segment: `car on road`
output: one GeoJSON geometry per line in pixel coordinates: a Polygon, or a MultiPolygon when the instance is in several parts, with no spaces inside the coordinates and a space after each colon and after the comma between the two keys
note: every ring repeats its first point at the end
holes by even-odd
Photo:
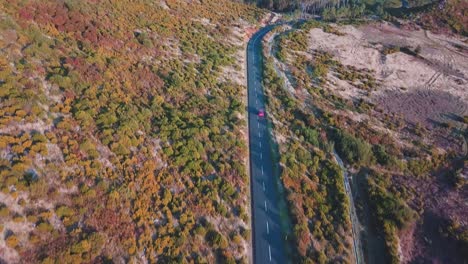
{"type": "Polygon", "coordinates": [[[260,109],[259,111],[258,109],[258,117],[264,117],[265,116],[265,112],[264,109],[260,109]]]}

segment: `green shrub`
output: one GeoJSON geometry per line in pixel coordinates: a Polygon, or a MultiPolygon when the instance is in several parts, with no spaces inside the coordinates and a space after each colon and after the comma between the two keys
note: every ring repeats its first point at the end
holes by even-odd
{"type": "Polygon", "coordinates": [[[375,156],[378,163],[385,166],[385,165],[389,165],[391,162],[391,157],[386,151],[384,146],[382,145],[375,145],[373,146],[373,150],[374,156],[375,156]]]}
{"type": "Polygon", "coordinates": [[[361,139],[357,138],[352,135],[338,129],[333,135],[336,143],[337,151],[342,158],[351,164],[358,165],[371,164],[374,158],[373,153],[369,144],[361,139]]]}
{"type": "Polygon", "coordinates": [[[229,245],[227,239],[221,234],[218,231],[214,230],[209,230],[206,235],[206,239],[210,244],[212,246],[215,248],[219,248],[224,249],[228,247],[229,245]]]}
{"type": "Polygon", "coordinates": [[[412,159],[408,161],[408,170],[414,175],[419,177],[423,176],[429,172],[433,167],[431,160],[428,160],[423,158],[421,159],[412,159]]]}
{"type": "Polygon", "coordinates": [[[41,222],[38,226],[37,224],[37,229],[38,231],[48,233],[54,230],[53,226],[48,222],[41,222]]]}
{"type": "Polygon", "coordinates": [[[73,215],[75,215],[74,214],[73,210],[66,206],[61,206],[56,209],[56,215],[61,219],[63,219],[65,217],[69,217],[73,215]]]}
{"type": "Polygon", "coordinates": [[[389,257],[391,263],[398,263],[398,256],[396,232],[404,228],[416,220],[417,215],[406,203],[400,196],[400,194],[391,191],[391,181],[390,177],[381,174],[371,173],[367,179],[366,189],[368,194],[370,205],[383,233],[389,257]]]}

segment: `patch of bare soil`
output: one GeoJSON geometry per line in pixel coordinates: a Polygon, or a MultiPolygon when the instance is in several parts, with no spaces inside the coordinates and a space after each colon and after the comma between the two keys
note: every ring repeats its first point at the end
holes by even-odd
{"type": "Polygon", "coordinates": [[[399,235],[402,259],[401,263],[467,263],[468,259],[468,252],[460,242],[454,239],[453,235],[448,234],[448,228],[452,222],[459,224],[459,230],[454,232],[461,235],[462,231],[467,232],[468,228],[467,222],[468,216],[467,204],[468,190],[467,185],[458,190],[447,184],[446,177],[447,169],[443,169],[432,176],[423,180],[406,175],[394,176],[393,179],[397,185],[411,189],[417,196],[410,202],[410,206],[422,212],[421,218],[416,222],[401,231],[399,235]]]}
{"type": "Polygon", "coordinates": [[[383,113],[390,113],[402,116],[410,123],[424,128],[426,143],[431,143],[440,149],[445,150],[451,149],[459,153],[462,151],[460,142],[460,138],[455,138],[453,134],[446,132],[450,131],[449,127],[456,123],[462,117],[468,113],[468,105],[459,98],[452,94],[441,90],[420,89],[416,89],[408,92],[401,92],[393,90],[384,91],[381,96],[375,98],[376,104],[383,113]]]}
{"type": "Polygon", "coordinates": [[[404,115],[411,123],[422,123],[429,127],[433,127],[436,123],[434,122],[442,122],[453,115],[463,116],[467,110],[467,104],[463,102],[460,98],[456,97],[450,93],[441,90],[418,89],[404,93],[396,91],[385,91],[383,96],[376,99],[378,105],[382,107],[384,111],[404,115]]]}
{"type": "MultiPolygon", "coordinates": [[[[369,100],[376,102],[389,112],[398,112],[410,121],[429,123],[429,118],[434,114],[439,117],[438,121],[447,120],[450,114],[467,115],[468,93],[467,89],[468,77],[468,58],[467,45],[459,38],[437,36],[421,30],[417,31],[404,30],[388,24],[383,23],[366,25],[358,27],[350,26],[339,27],[339,31],[345,35],[336,35],[317,28],[310,31],[309,38],[309,48],[311,52],[315,50],[328,52],[345,66],[351,66],[361,70],[371,70],[375,72],[375,77],[379,84],[377,91],[370,93],[369,100]],[[388,48],[396,48],[394,52],[387,53],[388,48]]],[[[335,79],[330,84],[337,94],[350,99],[358,99],[366,96],[358,88],[335,79]]]]}

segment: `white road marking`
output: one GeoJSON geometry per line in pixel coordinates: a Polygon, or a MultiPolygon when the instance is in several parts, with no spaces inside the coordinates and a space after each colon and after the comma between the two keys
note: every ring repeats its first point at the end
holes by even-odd
{"type": "Polygon", "coordinates": [[[260,157],[262,160],[263,156],[262,153],[260,153],[260,157]]]}
{"type": "Polygon", "coordinates": [[[266,200],[264,206],[265,204],[265,211],[267,211],[267,203],[266,200]]]}
{"type": "Polygon", "coordinates": [[[269,260],[271,263],[271,249],[269,244],[269,260]]]}
{"type": "MultiPolygon", "coordinates": [[[[260,34],[258,35],[257,35],[254,39],[252,43],[255,43],[257,41],[261,34],[260,34]]],[[[254,46],[256,45],[254,44],[253,44],[254,46]]],[[[254,52],[254,54],[255,54],[255,53],[254,52]]]]}
{"type": "Polygon", "coordinates": [[[259,137],[261,137],[260,130],[258,133],[259,137]]]}
{"type": "MultiPolygon", "coordinates": [[[[257,122],[258,127],[259,129],[259,122],[257,122]]],[[[260,144],[261,144],[261,143],[260,142],[260,144]]]]}
{"type": "Polygon", "coordinates": [[[267,190],[265,188],[265,183],[263,181],[263,191],[267,190]]]}
{"type": "Polygon", "coordinates": [[[263,166],[261,166],[262,176],[264,173],[263,166]]]}
{"type": "Polygon", "coordinates": [[[260,149],[262,146],[261,142],[260,141],[259,143],[260,149]]]}
{"type": "Polygon", "coordinates": [[[266,224],[267,230],[267,234],[269,234],[269,225],[267,220],[266,224]]]}

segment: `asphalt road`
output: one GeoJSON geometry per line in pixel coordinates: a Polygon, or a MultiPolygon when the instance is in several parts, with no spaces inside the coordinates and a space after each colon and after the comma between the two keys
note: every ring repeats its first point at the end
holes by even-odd
{"type": "Polygon", "coordinates": [[[274,27],[268,26],[257,32],[250,40],[247,49],[248,93],[248,106],[250,157],[251,183],[253,234],[253,260],[255,264],[268,263],[279,263],[283,264],[288,262],[284,244],[285,240],[281,230],[280,218],[278,206],[279,197],[277,193],[277,189],[275,184],[276,180],[273,174],[273,164],[268,130],[267,125],[268,112],[266,112],[266,117],[258,117],[258,109],[265,109],[265,98],[261,83],[263,71],[262,68],[263,63],[261,53],[261,40],[264,35],[274,27]]]}

